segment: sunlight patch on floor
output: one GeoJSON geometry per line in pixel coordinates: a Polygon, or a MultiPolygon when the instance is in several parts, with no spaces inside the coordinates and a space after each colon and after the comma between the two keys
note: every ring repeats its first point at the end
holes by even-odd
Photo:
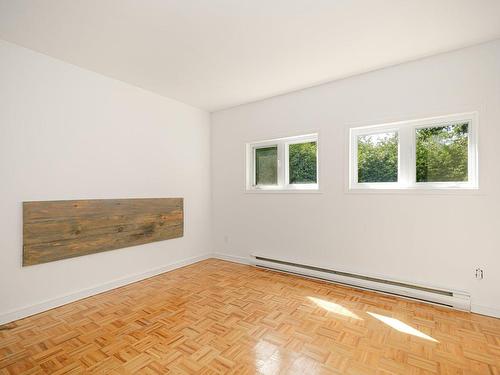
{"type": "Polygon", "coordinates": [[[371,316],[384,323],[388,325],[392,328],[400,332],[408,334],[425,339],[431,341],[435,342],[439,342],[439,341],[410,326],[403,322],[395,318],[390,317],[369,312],[366,312],[371,316]]]}
{"type": "Polygon", "coordinates": [[[307,297],[309,300],[313,302],[318,306],[330,312],[351,318],[359,320],[363,320],[359,316],[349,310],[341,305],[323,299],[312,297],[307,297]]]}

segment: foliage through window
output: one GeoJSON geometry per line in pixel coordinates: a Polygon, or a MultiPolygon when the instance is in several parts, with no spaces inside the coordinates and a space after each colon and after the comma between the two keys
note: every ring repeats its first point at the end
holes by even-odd
{"type": "Polygon", "coordinates": [[[416,182],[442,182],[457,181],[464,182],[468,180],[468,123],[460,124],[416,129],[416,182]]]}
{"type": "Polygon", "coordinates": [[[308,135],[291,137],[247,144],[247,190],[318,190],[318,139],[317,134],[310,134],[308,135]]]}
{"type": "Polygon", "coordinates": [[[477,169],[477,146],[476,142],[477,121],[475,112],[462,114],[365,127],[350,129],[350,189],[373,188],[397,189],[408,188],[430,188],[434,189],[445,188],[478,188],[477,169]]]}
{"type": "Polygon", "coordinates": [[[302,143],[289,144],[289,184],[309,184],[317,182],[317,142],[306,142],[302,143]]]}
{"type": "Polygon", "coordinates": [[[398,139],[396,131],[395,132],[383,133],[359,136],[357,141],[358,147],[358,182],[362,183],[375,182],[397,182],[398,178],[398,139]]]}

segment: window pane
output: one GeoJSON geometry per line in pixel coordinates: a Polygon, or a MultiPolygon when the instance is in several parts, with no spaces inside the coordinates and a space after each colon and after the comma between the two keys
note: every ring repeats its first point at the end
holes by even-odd
{"type": "Polygon", "coordinates": [[[416,182],[462,182],[468,180],[468,123],[454,125],[426,128],[416,130],[416,182]]]}
{"type": "Polygon", "coordinates": [[[317,183],[317,142],[305,142],[307,143],[289,144],[289,180],[290,184],[300,184],[317,183]]]}
{"type": "Polygon", "coordinates": [[[255,149],[255,161],[256,185],[276,185],[278,181],[277,180],[277,146],[270,146],[272,147],[259,148],[255,149]]]}
{"type": "Polygon", "coordinates": [[[368,135],[358,136],[358,183],[384,182],[398,182],[398,137],[397,132],[387,132],[368,135]]]}

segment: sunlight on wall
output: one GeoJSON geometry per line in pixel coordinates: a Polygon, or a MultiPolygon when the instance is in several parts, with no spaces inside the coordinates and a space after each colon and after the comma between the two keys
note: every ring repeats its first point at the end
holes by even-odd
{"type": "Polygon", "coordinates": [[[364,320],[358,316],[357,315],[346,308],[338,304],[325,300],[313,297],[308,297],[309,301],[310,300],[320,307],[331,312],[351,318],[359,320],[364,320]]]}
{"type": "Polygon", "coordinates": [[[422,338],[428,340],[435,342],[440,342],[433,338],[406,324],[395,318],[385,316],[381,315],[375,313],[367,312],[368,314],[395,329],[400,332],[408,334],[422,338]]]}

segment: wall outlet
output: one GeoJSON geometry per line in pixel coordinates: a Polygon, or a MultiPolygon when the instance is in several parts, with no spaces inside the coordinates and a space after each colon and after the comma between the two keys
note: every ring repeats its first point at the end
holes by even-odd
{"type": "Polygon", "coordinates": [[[484,278],[484,270],[481,268],[476,268],[475,273],[475,275],[476,279],[480,280],[484,278]]]}

